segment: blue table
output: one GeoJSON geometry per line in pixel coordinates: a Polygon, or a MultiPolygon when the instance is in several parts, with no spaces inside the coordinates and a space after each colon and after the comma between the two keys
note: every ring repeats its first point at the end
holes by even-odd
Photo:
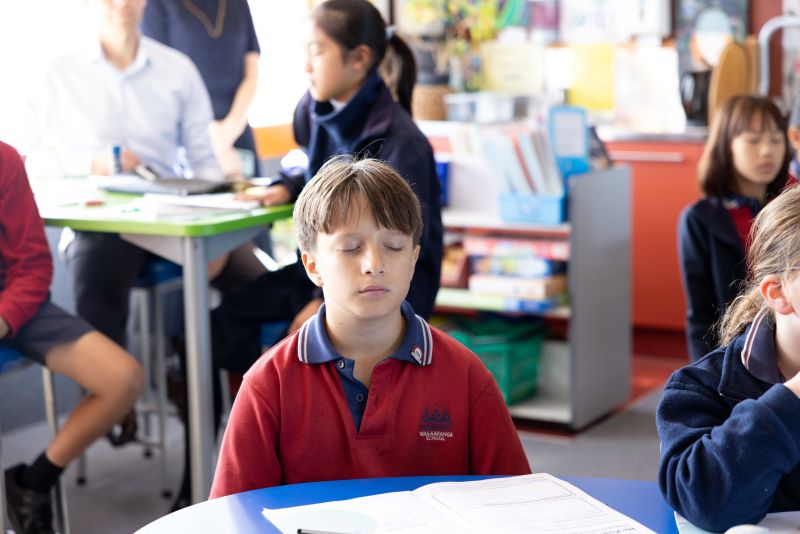
{"type": "MultiPolygon", "coordinates": [[[[139,534],[153,534],[187,532],[199,533],[203,532],[250,533],[279,532],[260,514],[263,508],[279,508],[311,504],[333,500],[343,500],[381,493],[410,490],[436,482],[473,480],[486,477],[460,476],[445,477],[415,477],[368,479],[309,483],[274,487],[247,492],[198,504],[168,515],[141,529],[139,534]]],[[[655,482],[592,478],[561,477],[567,481],[604,503],[658,533],[678,534],[672,510],[663,500],[655,482]]]]}

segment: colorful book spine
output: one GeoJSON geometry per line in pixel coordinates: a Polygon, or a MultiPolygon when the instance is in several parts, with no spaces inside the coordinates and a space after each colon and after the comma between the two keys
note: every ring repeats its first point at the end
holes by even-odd
{"type": "Polygon", "coordinates": [[[480,146],[485,160],[497,177],[496,181],[502,190],[516,195],[517,190],[514,182],[509,174],[506,170],[500,150],[493,136],[483,135],[480,138],[480,146]]]}
{"type": "Polygon", "coordinates": [[[555,298],[536,300],[513,298],[505,298],[503,301],[502,310],[509,312],[532,313],[543,313],[553,309],[563,304],[565,300],[559,296],[555,298]]]}
{"type": "Polygon", "coordinates": [[[550,194],[551,192],[544,174],[544,170],[541,163],[541,159],[537,152],[532,135],[531,131],[522,131],[517,136],[517,146],[519,147],[521,158],[534,185],[535,191],[540,194],[550,194]]]}
{"type": "Polygon", "coordinates": [[[478,293],[463,289],[441,288],[437,296],[437,305],[445,306],[502,312],[509,312],[538,314],[547,312],[567,303],[566,295],[565,293],[546,299],[523,299],[494,294],[478,293]]]}
{"type": "Polygon", "coordinates": [[[548,185],[548,191],[555,196],[563,196],[565,192],[563,178],[559,170],[547,129],[547,124],[539,124],[533,136],[534,141],[537,148],[537,153],[541,155],[541,160],[544,171],[544,175],[548,185]]]}
{"type": "Polygon", "coordinates": [[[518,258],[535,257],[553,260],[568,261],[570,253],[569,241],[561,240],[533,239],[517,238],[503,238],[487,236],[480,236],[466,235],[464,239],[464,250],[471,256],[496,256],[518,258]]]}
{"type": "Polygon", "coordinates": [[[469,276],[468,284],[469,290],[482,293],[496,294],[523,299],[537,300],[550,298],[567,290],[567,278],[564,274],[535,278],[525,278],[497,275],[473,274],[469,276]]]}
{"type": "Polygon", "coordinates": [[[519,258],[489,255],[491,256],[475,256],[471,258],[471,262],[472,272],[482,274],[491,274],[524,277],[538,277],[558,274],[566,272],[566,263],[564,262],[533,257],[523,258],[519,258]]]}

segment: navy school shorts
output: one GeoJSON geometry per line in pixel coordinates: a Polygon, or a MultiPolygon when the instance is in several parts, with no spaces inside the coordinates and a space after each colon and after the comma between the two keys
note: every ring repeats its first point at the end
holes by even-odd
{"type": "Polygon", "coordinates": [[[71,315],[59,307],[47,300],[41,306],[37,314],[24,325],[13,338],[0,340],[0,348],[13,348],[26,357],[43,365],[45,361],[45,356],[53,347],[76,340],[85,334],[95,330],[84,319],[71,315]]]}

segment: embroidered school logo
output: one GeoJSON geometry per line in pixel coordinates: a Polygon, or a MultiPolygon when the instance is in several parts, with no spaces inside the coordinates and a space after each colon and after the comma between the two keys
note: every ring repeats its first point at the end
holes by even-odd
{"type": "Polygon", "coordinates": [[[411,352],[411,356],[416,360],[418,364],[422,364],[422,357],[423,357],[421,348],[417,345],[413,345],[411,352]]]}
{"type": "Polygon", "coordinates": [[[427,441],[444,441],[453,437],[452,428],[452,422],[448,411],[446,407],[441,410],[435,405],[432,410],[427,405],[421,417],[419,435],[427,441]]]}

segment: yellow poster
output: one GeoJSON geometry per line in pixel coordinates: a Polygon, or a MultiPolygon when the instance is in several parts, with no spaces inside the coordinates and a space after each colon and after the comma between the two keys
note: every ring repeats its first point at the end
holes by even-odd
{"type": "Polygon", "coordinates": [[[586,108],[590,110],[605,111],[613,110],[614,106],[615,52],[615,45],[610,43],[606,44],[595,43],[591,44],[581,44],[569,46],[573,55],[574,65],[573,86],[569,88],[567,100],[569,104],[586,108]]]}

